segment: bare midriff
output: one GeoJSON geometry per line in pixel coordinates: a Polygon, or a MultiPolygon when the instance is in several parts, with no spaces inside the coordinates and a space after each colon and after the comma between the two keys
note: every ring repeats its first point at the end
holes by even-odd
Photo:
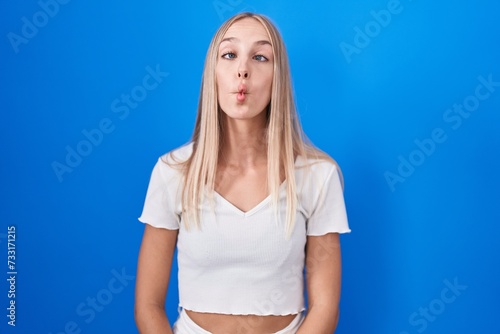
{"type": "Polygon", "coordinates": [[[254,334],[273,333],[280,331],[288,326],[296,316],[296,314],[285,315],[283,316],[270,315],[266,316],[252,315],[231,315],[215,313],[204,313],[187,310],[185,310],[188,316],[199,326],[207,331],[215,334],[236,333],[254,334]]]}

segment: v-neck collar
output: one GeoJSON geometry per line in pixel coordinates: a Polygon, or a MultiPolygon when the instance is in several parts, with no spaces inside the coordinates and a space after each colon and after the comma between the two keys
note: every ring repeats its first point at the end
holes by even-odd
{"type": "MultiPolygon", "coordinates": [[[[271,198],[271,194],[269,195],[256,205],[248,211],[244,211],[240,209],[216,191],[214,189],[215,196],[219,198],[223,203],[233,211],[239,215],[245,217],[249,217],[258,212],[270,202],[271,198]]],[[[280,185],[278,189],[278,195],[280,195],[283,190],[287,182],[286,178],[280,185]]],[[[303,159],[299,156],[296,156],[294,163],[294,174],[296,171],[297,165],[300,159],[301,160],[303,159]]]]}
{"type": "MultiPolygon", "coordinates": [[[[257,204],[252,208],[250,210],[244,211],[239,208],[216,191],[214,189],[215,196],[216,196],[228,207],[233,211],[239,215],[245,217],[249,217],[261,210],[264,207],[270,202],[271,198],[271,194],[269,195],[260,202],[257,204]]],[[[287,180],[284,180],[280,185],[278,189],[278,193],[281,194],[281,193],[285,187],[287,180]]]]}

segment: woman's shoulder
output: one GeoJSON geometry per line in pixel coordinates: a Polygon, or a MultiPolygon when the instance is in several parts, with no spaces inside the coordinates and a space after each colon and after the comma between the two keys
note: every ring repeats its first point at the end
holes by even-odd
{"type": "Polygon", "coordinates": [[[159,159],[160,160],[170,165],[182,164],[187,161],[190,157],[192,153],[193,149],[193,142],[189,142],[168,152],[161,156],[159,159]]]}
{"type": "Polygon", "coordinates": [[[307,182],[313,182],[316,184],[326,182],[334,173],[343,183],[343,178],[342,173],[338,164],[331,156],[324,152],[318,150],[310,152],[306,155],[298,156],[296,162],[296,176],[298,181],[307,182]]]}
{"type": "Polygon", "coordinates": [[[340,169],[337,163],[331,156],[324,152],[319,150],[314,151],[306,152],[306,154],[298,156],[295,163],[297,169],[310,169],[317,172],[320,171],[326,171],[331,172],[332,169],[340,169]]]}
{"type": "Polygon", "coordinates": [[[185,163],[190,157],[192,152],[193,146],[192,142],[189,142],[168,152],[160,156],[155,166],[155,170],[161,175],[162,179],[167,180],[173,177],[178,177],[183,175],[185,163]]]}

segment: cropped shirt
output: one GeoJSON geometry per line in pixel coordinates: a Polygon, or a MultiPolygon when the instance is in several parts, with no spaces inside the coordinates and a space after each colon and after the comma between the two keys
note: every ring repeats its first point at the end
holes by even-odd
{"type": "MultiPolygon", "coordinates": [[[[304,283],[305,249],[307,237],[323,235],[331,232],[342,233],[350,232],[347,219],[340,177],[336,165],[329,161],[305,159],[299,156],[295,162],[295,173],[298,201],[295,225],[288,239],[284,227],[286,213],[286,179],[279,189],[279,221],[275,221],[275,211],[270,195],[249,211],[243,212],[215,191],[213,207],[207,198],[200,204],[200,230],[193,226],[187,231],[183,223],[181,199],[182,187],[182,171],[171,166],[165,161],[173,161],[169,153],[159,159],[152,172],[140,221],[158,228],[178,230],[177,249],[179,293],[179,306],[192,311],[227,314],[278,315],[296,314],[304,310],[304,283]]],[[[192,142],[173,151],[176,161],[189,158],[192,151],[192,142]]]]}

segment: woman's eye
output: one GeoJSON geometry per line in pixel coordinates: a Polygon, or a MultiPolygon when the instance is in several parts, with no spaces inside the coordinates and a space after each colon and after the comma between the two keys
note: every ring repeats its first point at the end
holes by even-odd
{"type": "Polygon", "coordinates": [[[234,53],[230,52],[226,53],[225,52],[222,56],[222,58],[228,59],[232,59],[236,58],[236,55],[234,53]]]}
{"type": "Polygon", "coordinates": [[[268,61],[267,57],[266,57],[262,55],[257,55],[253,57],[255,58],[253,59],[257,59],[255,60],[263,62],[265,61],[268,61]]]}

